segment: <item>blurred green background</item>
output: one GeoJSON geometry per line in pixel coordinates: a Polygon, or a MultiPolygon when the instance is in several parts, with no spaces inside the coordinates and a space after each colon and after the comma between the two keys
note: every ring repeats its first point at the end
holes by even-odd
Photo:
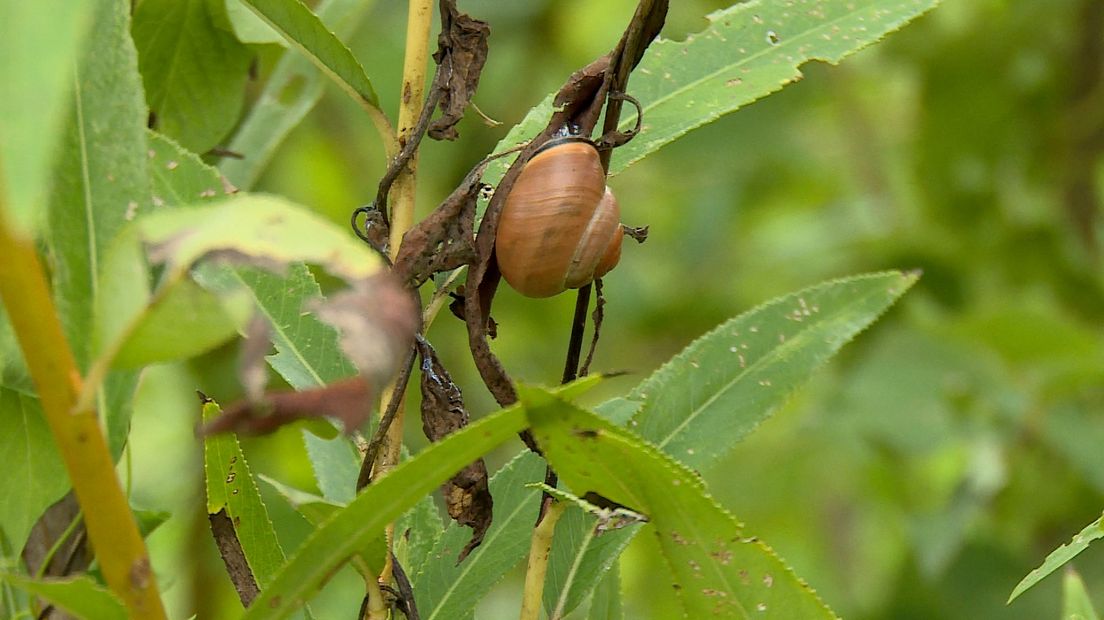
{"type": "MultiPolygon", "coordinates": [[[[606,382],[594,401],[624,392],[698,335],[761,302],[829,278],[889,268],[921,269],[924,278],[890,313],[853,343],[784,409],[705,475],[714,495],[756,534],[775,547],[840,615],[850,618],[1056,618],[1060,610],[1059,579],[1051,578],[1006,607],[1011,588],[1052,550],[1099,516],[1104,505],[1104,281],[1101,262],[1104,129],[1104,4],[1097,0],[951,1],[837,67],[811,63],[801,82],[684,137],[611,180],[628,224],[652,226],[647,244],[625,248],[621,265],[606,278],[606,320],[594,370],[628,370],[630,375],[606,382]]],[[[491,53],[475,102],[498,128],[468,113],[456,143],[424,143],[420,162],[419,215],[427,214],[530,108],[575,70],[612,47],[635,6],[630,0],[497,2],[468,0],[460,8],[492,24],[491,53]]],[[[234,397],[234,350],[226,348],[189,367],[156,367],[143,380],[131,446],[135,503],[199,516],[197,483],[179,472],[199,465],[191,436],[197,387],[226,401],[234,397]]],[[[351,210],[373,197],[384,160],[373,130],[357,106],[334,88],[288,140],[256,189],[286,195],[344,224],[351,210]]],[[[500,334],[493,347],[516,379],[553,384],[561,373],[574,295],[530,301],[503,287],[493,308],[500,334]]],[[[406,3],[377,2],[351,42],[392,117],[398,97],[406,3]]],[[[661,561],[648,536],[640,536],[622,560],[627,619],[677,617],[661,561]]],[[[152,537],[154,561],[178,609],[185,609],[193,587],[169,558],[182,550],[219,570],[213,547],[189,519],[176,516],[152,537]]],[[[471,364],[462,323],[443,312],[429,333],[476,417],[494,408],[471,364]]],[[[303,489],[313,485],[296,429],[245,444],[255,469],[303,489]]],[[[727,2],[675,1],[663,36],[677,40],[704,27],[704,16],[727,2]]],[[[350,617],[359,588],[355,577],[344,572],[314,605],[319,618],[350,617]]],[[[483,619],[516,617],[521,573],[501,584],[479,609],[483,619]]],[[[287,550],[302,540],[309,528],[279,497],[263,488],[287,550]]],[[[1099,610],[1104,606],[1104,547],[1096,545],[1076,560],[1099,610]]],[[[262,80],[282,48],[258,47],[262,80]]],[[[228,580],[202,585],[234,605],[228,580]]],[[[414,417],[407,434],[414,449],[424,444],[414,417]]],[[[519,443],[492,457],[495,465],[518,449],[519,443]]]]}

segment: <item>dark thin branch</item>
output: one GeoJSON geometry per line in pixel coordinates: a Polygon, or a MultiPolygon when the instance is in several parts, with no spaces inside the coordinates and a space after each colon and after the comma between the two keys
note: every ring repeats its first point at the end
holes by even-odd
{"type": "Polygon", "coordinates": [[[593,359],[600,336],[601,326],[604,319],[604,307],[606,302],[603,293],[601,278],[594,281],[596,303],[595,308],[592,314],[593,332],[591,341],[587,355],[579,371],[579,376],[587,376],[593,359]]]}
{"type": "MultiPolygon", "coordinates": [[[[371,482],[374,464],[380,448],[397,413],[411,375],[416,355],[416,349],[413,345],[409,351],[398,376],[396,377],[391,397],[380,423],[367,448],[361,466],[356,489],[358,493],[366,487],[371,482]]],[[[421,335],[416,335],[416,339],[421,339],[421,335]]]]}
{"type": "Polygon", "coordinates": [[[420,620],[420,616],[418,611],[414,594],[411,583],[405,571],[396,556],[392,554],[392,561],[393,573],[398,592],[398,602],[399,608],[406,616],[408,620],[420,620]]]}
{"type": "Polygon", "coordinates": [[[591,284],[579,288],[576,301],[564,370],[562,377],[562,383],[566,384],[577,378],[581,351],[591,290],[591,284]]]}
{"type": "Polygon", "coordinates": [[[409,138],[396,158],[392,160],[379,184],[375,201],[375,207],[383,216],[385,224],[389,224],[389,215],[387,209],[387,198],[391,187],[398,176],[414,157],[432,119],[433,113],[442,96],[441,88],[433,88],[425,100],[417,123],[409,135],[409,138]]]}

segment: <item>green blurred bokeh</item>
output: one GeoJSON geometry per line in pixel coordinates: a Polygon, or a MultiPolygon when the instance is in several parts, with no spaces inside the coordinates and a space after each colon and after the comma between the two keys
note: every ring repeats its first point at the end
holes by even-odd
{"type": "MultiPolygon", "coordinates": [[[[606,317],[595,370],[629,370],[630,376],[606,382],[596,400],[623,392],[698,335],[764,300],[832,277],[890,268],[921,269],[925,276],[895,309],[853,343],[782,411],[704,476],[718,499],[793,565],[840,615],[850,618],[1056,618],[1060,610],[1058,579],[1051,578],[1006,607],[1012,587],[1054,548],[1098,517],[1104,504],[1104,285],[1100,263],[1101,197],[1104,187],[1104,15],[1097,0],[1058,0],[1047,3],[977,0],[948,3],[837,67],[807,64],[803,81],[685,137],[612,179],[627,223],[652,227],[647,244],[625,248],[621,265],[605,279],[606,317]]],[[[469,112],[456,143],[424,143],[419,166],[418,215],[427,214],[527,111],[576,69],[612,47],[633,10],[633,1],[500,2],[462,1],[463,10],[492,23],[491,54],[474,103],[502,126],[491,127],[469,112]]],[[[191,434],[190,417],[193,388],[233,399],[233,349],[226,349],[187,369],[167,368],[147,373],[135,424],[135,463],[134,481],[137,503],[183,511],[152,540],[154,555],[195,548],[197,561],[217,563],[211,543],[198,544],[183,515],[200,501],[178,482],[180,467],[195,467],[199,454],[157,452],[191,434]]],[[[333,88],[290,138],[256,189],[287,195],[344,224],[351,209],[370,200],[383,167],[381,148],[361,110],[333,88]]],[[[503,287],[493,308],[500,335],[492,346],[516,379],[553,384],[561,373],[574,295],[530,301],[503,287]]],[[[351,44],[391,114],[397,102],[405,17],[404,3],[378,2],[351,44]]],[[[640,536],[622,562],[627,618],[675,618],[674,598],[650,537],[640,536]]],[[[477,417],[494,408],[469,359],[462,323],[443,312],[429,334],[477,417]]],[[[305,489],[313,483],[295,430],[245,445],[255,469],[305,489]]],[[[673,3],[665,37],[679,39],[704,27],[704,15],[726,3],[686,0],[673,3]]],[[[315,605],[319,618],[350,617],[359,588],[345,572],[315,605]]],[[[513,575],[480,606],[483,619],[516,617],[521,575],[513,575]]],[[[1098,607],[1104,606],[1104,551],[1098,545],[1076,560],[1098,607]]],[[[309,529],[275,494],[267,494],[285,547],[291,550],[309,529]]],[[[190,593],[170,580],[169,593],[182,609],[190,593]]],[[[262,76],[277,56],[276,48],[260,50],[262,76]]],[[[415,421],[407,424],[412,447],[424,445],[415,421]]],[[[213,586],[233,606],[227,581],[213,586]]],[[[499,464],[518,444],[490,459],[499,464]]]]}

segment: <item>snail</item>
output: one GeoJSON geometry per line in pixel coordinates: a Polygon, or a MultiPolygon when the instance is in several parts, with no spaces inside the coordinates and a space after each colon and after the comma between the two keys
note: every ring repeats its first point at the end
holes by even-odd
{"type": "Polygon", "coordinates": [[[618,263],[624,230],[621,224],[618,202],[606,184],[606,175],[601,165],[597,148],[590,140],[577,136],[566,136],[550,140],[527,161],[506,199],[500,218],[496,238],[496,255],[499,268],[506,281],[521,294],[531,297],[550,297],[571,288],[579,288],[606,274],[618,263]]]}

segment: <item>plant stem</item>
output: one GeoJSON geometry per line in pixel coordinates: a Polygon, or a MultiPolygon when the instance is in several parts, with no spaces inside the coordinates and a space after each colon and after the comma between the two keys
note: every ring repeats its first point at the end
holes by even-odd
{"type": "MultiPolygon", "coordinates": [[[[400,148],[406,143],[420,116],[427,77],[428,45],[433,12],[431,0],[410,0],[408,7],[408,16],[404,65],[397,126],[397,142],[400,148]]],[[[396,255],[404,234],[412,226],[415,206],[416,172],[418,157],[417,152],[398,176],[391,191],[391,237],[390,241],[392,260],[396,255]]]]}
{"type": "Polygon", "coordinates": [[[372,573],[366,562],[360,561],[356,562],[357,567],[365,577],[367,591],[364,603],[364,608],[362,616],[362,620],[387,620],[389,612],[388,608],[384,601],[383,593],[379,585],[379,581],[372,573]]]}
{"type": "Polygon", "coordinates": [[[561,383],[566,384],[577,378],[582,344],[586,323],[586,313],[589,303],[592,285],[588,284],[578,289],[575,311],[573,317],[568,349],[565,362],[565,366],[561,383]]]}
{"type": "MultiPolygon", "coordinates": [[[[408,15],[403,76],[398,117],[397,143],[400,149],[406,143],[420,116],[424,95],[428,57],[428,46],[433,12],[431,0],[410,0],[408,4],[408,15]]],[[[392,261],[397,254],[403,236],[413,225],[416,191],[417,152],[397,177],[391,191],[390,242],[392,261]]],[[[387,432],[375,469],[376,475],[383,475],[397,464],[400,457],[404,425],[404,406],[402,402],[387,432]]],[[[395,528],[392,524],[387,527],[388,553],[380,578],[384,582],[390,581],[392,568],[389,554],[395,528]]],[[[388,403],[392,397],[393,389],[384,390],[382,403],[388,403]]]]}
{"type": "Polygon", "coordinates": [[[554,531],[556,524],[566,508],[566,503],[554,500],[548,507],[541,522],[535,527],[533,531],[524,587],[520,620],[539,620],[543,597],[543,592],[554,531]]]}
{"type": "Polygon", "coordinates": [[[46,420],[55,439],[83,514],[92,546],[103,575],[109,587],[125,605],[131,617],[157,620],[166,618],[145,546],[119,480],[95,411],[91,409],[74,410],[74,406],[82,381],[71,350],[63,332],[33,240],[14,237],[4,219],[5,205],[0,204],[0,293],[39,395],[46,420]]]}

